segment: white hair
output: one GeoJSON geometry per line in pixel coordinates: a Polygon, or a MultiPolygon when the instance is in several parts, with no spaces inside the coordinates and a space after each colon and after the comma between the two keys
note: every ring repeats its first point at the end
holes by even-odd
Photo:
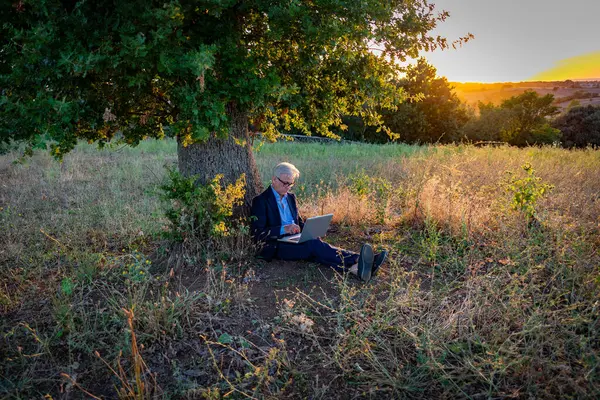
{"type": "Polygon", "coordinates": [[[300,172],[299,171],[293,164],[285,162],[282,162],[275,167],[273,171],[273,176],[278,177],[282,175],[288,175],[292,176],[294,180],[298,178],[300,176],[300,172]]]}

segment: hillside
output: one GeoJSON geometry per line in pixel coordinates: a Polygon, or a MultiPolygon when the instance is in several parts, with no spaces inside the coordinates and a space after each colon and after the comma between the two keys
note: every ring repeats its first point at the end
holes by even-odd
{"type": "Polygon", "coordinates": [[[566,109],[572,100],[576,99],[583,105],[600,105],[600,81],[561,81],[559,82],[541,82],[471,83],[452,82],[451,85],[454,86],[456,94],[461,100],[472,106],[476,107],[479,101],[486,103],[490,102],[497,104],[510,97],[519,95],[528,90],[533,90],[541,95],[552,94],[557,101],[556,105],[562,109],[566,109]]]}

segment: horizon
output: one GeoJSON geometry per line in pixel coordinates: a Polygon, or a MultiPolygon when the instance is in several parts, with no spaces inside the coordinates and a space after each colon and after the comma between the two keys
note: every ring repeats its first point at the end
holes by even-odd
{"type": "Polygon", "coordinates": [[[516,81],[490,81],[486,82],[482,81],[463,81],[451,80],[444,76],[438,74],[439,77],[445,77],[449,83],[474,84],[507,84],[530,83],[542,82],[545,83],[559,82],[563,83],[569,80],[575,82],[596,82],[600,81],[600,77],[596,78],[573,78],[569,79],[547,80],[541,80],[537,79],[516,81]]]}

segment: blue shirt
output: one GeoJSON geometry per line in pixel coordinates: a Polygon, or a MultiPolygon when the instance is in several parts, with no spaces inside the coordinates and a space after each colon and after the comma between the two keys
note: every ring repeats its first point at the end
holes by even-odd
{"type": "Polygon", "coordinates": [[[287,194],[282,197],[274,190],[272,186],[271,187],[273,192],[277,203],[282,224],[280,231],[280,235],[283,235],[285,233],[284,226],[295,223],[288,200],[287,194]]]}

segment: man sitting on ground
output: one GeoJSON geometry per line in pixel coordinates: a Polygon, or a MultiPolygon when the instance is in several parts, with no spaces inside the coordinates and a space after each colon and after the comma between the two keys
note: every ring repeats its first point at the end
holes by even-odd
{"type": "Polygon", "coordinates": [[[285,260],[306,260],[315,261],[331,267],[340,272],[349,272],[355,274],[363,281],[367,282],[375,275],[387,256],[387,251],[383,251],[375,255],[371,246],[367,243],[363,244],[360,254],[331,246],[319,238],[296,244],[277,241],[281,237],[301,232],[304,222],[298,212],[295,195],[289,192],[300,174],[298,170],[293,164],[283,162],[277,165],[274,169],[271,184],[264,192],[254,198],[252,202],[252,217],[251,230],[255,241],[263,246],[259,255],[268,261],[274,258],[285,260]]]}

